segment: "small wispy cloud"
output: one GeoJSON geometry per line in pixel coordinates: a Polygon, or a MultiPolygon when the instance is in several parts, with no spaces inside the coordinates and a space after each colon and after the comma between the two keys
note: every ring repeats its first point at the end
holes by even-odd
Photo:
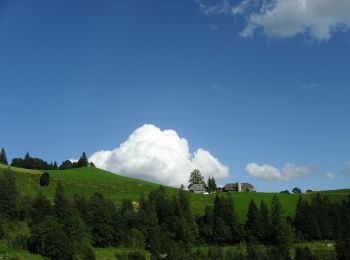
{"type": "Polygon", "coordinates": [[[213,24],[209,24],[209,30],[212,31],[218,31],[218,29],[219,29],[217,25],[213,24]]]}
{"type": "Polygon", "coordinates": [[[331,180],[335,180],[336,179],[336,175],[334,173],[330,172],[326,172],[322,175],[325,177],[331,180]]]}
{"type": "Polygon", "coordinates": [[[276,182],[287,181],[300,178],[308,175],[312,173],[313,169],[313,165],[303,166],[298,166],[294,164],[287,164],[280,170],[273,166],[268,164],[260,165],[256,163],[249,163],[246,167],[246,171],[251,175],[257,178],[265,181],[276,182]]]}
{"type": "Polygon", "coordinates": [[[300,35],[305,35],[314,40],[319,41],[326,41],[330,39],[335,32],[343,32],[350,29],[350,0],[298,0],[242,0],[237,5],[237,1],[221,0],[196,0],[200,9],[205,15],[222,14],[236,16],[240,16],[247,22],[239,34],[243,37],[253,37],[258,31],[262,31],[265,35],[271,38],[291,38],[300,35]]]}
{"type": "Polygon", "coordinates": [[[210,88],[216,91],[220,91],[222,89],[221,86],[217,85],[219,84],[214,83],[210,85],[210,88]]]}

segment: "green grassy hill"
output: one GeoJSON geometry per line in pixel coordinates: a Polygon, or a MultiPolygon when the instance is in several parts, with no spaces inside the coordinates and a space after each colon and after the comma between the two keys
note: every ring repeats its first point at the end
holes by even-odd
{"type": "MultiPolygon", "coordinates": [[[[151,191],[159,187],[159,184],[137,179],[122,176],[96,168],[83,168],[68,170],[62,170],[48,171],[50,174],[50,183],[49,187],[42,189],[39,184],[39,181],[42,171],[24,169],[11,167],[16,176],[19,189],[22,194],[35,196],[40,190],[51,200],[54,196],[56,184],[60,181],[64,185],[67,196],[74,196],[74,193],[88,197],[96,192],[100,192],[106,197],[112,199],[115,203],[120,204],[123,199],[127,198],[136,201],[142,192],[146,194],[151,191]]],[[[255,192],[253,193],[230,193],[234,200],[237,213],[240,220],[244,221],[250,199],[254,199],[258,205],[262,199],[269,204],[276,193],[266,193],[255,192]]],[[[205,206],[212,205],[215,195],[190,194],[190,199],[192,210],[194,214],[202,214],[205,206]]],[[[281,194],[277,193],[280,199],[286,215],[293,217],[299,195],[295,195],[281,194]]],[[[350,193],[350,189],[346,190],[342,190],[326,191],[322,192],[329,196],[331,200],[340,201],[350,193]]],[[[170,196],[177,193],[177,189],[175,188],[164,186],[167,192],[170,196]]],[[[311,200],[314,193],[301,195],[311,200]]],[[[0,173],[6,170],[7,166],[0,164],[0,173]]]]}

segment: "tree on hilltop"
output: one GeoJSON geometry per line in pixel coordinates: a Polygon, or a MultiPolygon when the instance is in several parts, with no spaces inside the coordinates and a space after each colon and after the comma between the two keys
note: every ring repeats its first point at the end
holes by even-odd
{"type": "Polygon", "coordinates": [[[209,177],[208,180],[207,187],[208,185],[208,190],[211,194],[211,192],[215,192],[217,189],[216,181],[215,181],[214,177],[209,177]]]}
{"type": "Polygon", "coordinates": [[[80,158],[77,163],[77,167],[79,168],[83,167],[87,167],[89,164],[88,159],[85,152],[83,152],[82,156],[80,158]]]}
{"type": "Polygon", "coordinates": [[[297,187],[294,187],[292,190],[292,191],[294,194],[298,194],[302,193],[301,189],[297,187]]]}
{"type": "Polygon", "coordinates": [[[196,169],[192,171],[190,175],[190,178],[188,182],[189,182],[188,188],[189,188],[195,184],[202,184],[206,185],[205,184],[204,178],[198,169],[196,169]]]}

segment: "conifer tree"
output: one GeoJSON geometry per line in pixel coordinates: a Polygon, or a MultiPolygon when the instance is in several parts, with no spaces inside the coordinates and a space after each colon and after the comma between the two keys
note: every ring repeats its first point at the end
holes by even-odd
{"type": "Polygon", "coordinates": [[[252,236],[252,239],[257,238],[258,238],[259,234],[259,214],[258,209],[253,199],[251,199],[248,208],[247,217],[245,225],[246,231],[248,232],[248,236],[252,236]]]}
{"type": "Polygon", "coordinates": [[[83,167],[87,167],[89,164],[88,159],[85,152],[83,152],[82,156],[80,158],[77,163],[77,167],[79,168],[83,167]]]}
{"type": "Polygon", "coordinates": [[[18,210],[18,192],[17,188],[16,179],[14,175],[10,170],[6,170],[3,176],[0,176],[0,216],[2,215],[5,217],[13,218],[17,216],[18,210]]]}
{"type": "Polygon", "coordinates": [[[267,205],[266,204],[262,199],[261,201],[259,211],[259,221],[258,219],[259,226],[259,238],[261,241],[266,243],[269,242],[270,238],[270,232],[271,226],[269,214],[269,210],[267,205]]]}
{"type": "Polygon", "coordinates": [[[208,180],[207,184],[208,188],[208,192],[211,193],[211,192],[215,192],[217,189],[216,181],[215,181],[214,177],[209,177],[208,180]]]}
{"type": "Polygon", "coordinates": [[[60,181],[56,187],[55,199],[54,200],[55,204],[54,206],[56,215],[58,218],[58,219],[63,221],[66,217],[67,218],[70,213],[70,205],[68,199],[65,197],[64,188],[60,181]]]}
{"type": "Polygon", "coordinates": [[[56,170],[58,169],[58,166],[56,160],[53,165],[53,169],[56,170]]]}
{"type": "Polygon", "coordinates": [[[2,148],[0,152],[0,163],[7,165],[8,165],[8,163],[6,153],[4,148],[2,148]]]}

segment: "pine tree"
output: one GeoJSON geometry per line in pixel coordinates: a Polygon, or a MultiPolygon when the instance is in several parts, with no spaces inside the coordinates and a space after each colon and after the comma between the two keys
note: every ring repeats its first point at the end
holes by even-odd
{"type": "Polygon", "coordinates": [[[64,188],[60,181],[56,187],[55,200],[54,198],[55,205],[55,207],[54,205],[56,215],[60,221],[62,221],[69,216],[70,212],[70,205],[68,199],[65,197],[64,188]]]}
{"type": "Polygon", "coordinates": [[[0,152],[0,163],[7,165],[8,165],[8,163],[6,153],[4,148],[2,148],[0,152]]]}
{"type": "Polygon", "coordinates": [[[269,210],[267,205],[266,204],[263,200],[261,200],[259,212],[259,221],[258,219],[259,227],[259,239],[263,242],[268,243],[270,239],[270,234],[271,226],[269,214],[269,210]]]}
{"type": "Polygon", "coordinates": [[[40,192],[34,200],[29,211],[30,220],[30,224],[37,224],[41,222],[45,219],[46,216],[53,215],[53,211],[52,208],[51,203],[47,198],[46,196],[41,193],[40,192]]]}
{"type": "Polygon", "coordinates": [[[287,226],[287,225],[282,219],[282,213],[283,213],[281,204],[277,196],[275,194],[272,200],[271,211],[271,222],[272,226],[271,228],[272,242],[276,245],[277,245],[279,250],[286,250],[289,248],[290,238],[290,231],[287,226]]]}
{"type": "Polygon", "coordinates": [[[8,170],[6,171],[5,171],[3,176],[0,176],[0,216],[2,215],[5,217],[13,218],[17,216],[18,212],[18,192],[17,188],[16,179],[13,173],[9,170],[8,170]]]}
{"type": "Polygon", "coordinates": [[[208,180],[207,184],[209,193],[214,192],[218,189],[217,188],[216,182],[214,178],[215,177],[209,177],[208,180]]]}
{"type": "Polygon", "coordinates": [[[245,225],[246,230],[248,234],[249,237],[250,235],[252,239],[257,238],[258,238],[259,234],[259,214],[258,209],[253,199],[251,199],[248,208],[247,217],[245,225]]]}
{"type": "Polygon", "coordinates": [[[87,167],[89,164],[88,159],[85,152],[83,152],[82,156],[80,158],[77,163],[77,167],[79,168],[83,167],[87,167]]]}
{"type": "Polygon", "coordinates": [[[57,170],[58,168],[57,162],[55,160],[53,167],[54,170],[57,170]]]}

